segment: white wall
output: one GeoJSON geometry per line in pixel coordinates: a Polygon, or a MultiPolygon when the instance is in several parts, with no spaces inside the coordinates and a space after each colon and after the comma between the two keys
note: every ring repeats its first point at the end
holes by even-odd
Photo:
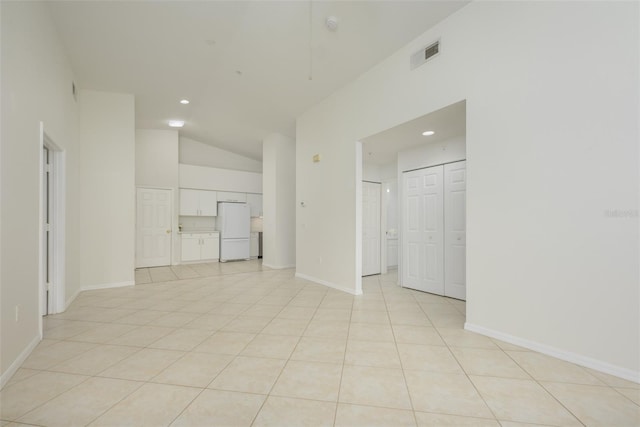
{"type": "Polygon", "coordinates": [[[295,171],[295,141],[280,134],[270,134],[263,142],[263,161],[264,165],[263,180],[263,265],[273,268],[286,268],[295,266],[296,261],[295,254],[296,235],[295,220],[295,190],[296,186],[295,171]]]}
{"type": "Polygon", "coordinates": [[[382,181],[381,177],[380,166],[375,164],[364,164],[363,166],[362,177],[363,181],[378,182],[382,181]]]}
{"type": "Polygon", "coordinates": [[[135,167],[136,186],[151,186],[167,188],[177,188],[179,179],[178,160],[178,150],[179,142],[178,132],[173,130],[159,130],[137,129],[135,132],[136,143],[135,154],[135,167]]]}
{"type": "Polygon", "coordinates": [[[173,200],[172,225],[172,264],[180,264],[180,243],[178,231],[179,217],[179,138],[178,131],[172,130],[160,130],[136,129],[135,134],[136,143],[135,148],[135,175],[136,187],[145,187],[171,189],[173,200]]]}
{"type": "Polygon", "coordinates": [[[181,188],[188,188],[223,191],[254,193],[262,193],[262,173],[240,171],[208,167],[179,164],[179,179],[181,188]]]}
{"type": "Polygon", "coordinates": [[[467,270],[468,278],[467,326],[628,378],[640,378],[640,337],[638,217],[613,218],[605,214],[610,209],[638,210],[638,51],[638,3],[626,2],[473,2],[298,118],[297,125],[297,196],[309,206],[298,210],[297,269],[303,274],[353,290],[357,288],[358,197],[354,183],[359,176],[355,141],[462,100],[467,100],[468,222],[467,270]],[[409,54],[439,38],[442,44],[440,55],[414,71],[409,71],[409,54]],[[310,161],[313,154],[322,152],[324,161],[316,165],[310,161]]]}
{"type": "Polygon", "coordinates": [[[81,279],[83,287],[134,284],[135,238],[135,141],[134,100],[133,95],[81,90],[79,94],[81,155],[80,169],[81,183],[80,225],[82,238],[80,259],[81,267],[81,279]]]}
{"type": "Polygon", "coordinates": [[[257,160],[246,157],[203,143],[184,137],[180,137],[179,152],[179,162],[185,164],[218,168],[238,170],[253,172],[262,172],[262,162],[257,160]]]}
{"type": "Polygon", "coordinates": [[[365,181],[378,182],[382,182],[387,181],[391,179],[396,179],[397,175],[397,161],[383,165],[363,163],[362,178],[365,181]]]}
{"type": "Polygon", "coordinates": [[[426,144],[407,150],[398,153],[398,160],[397,164],[398,178],[401,179],[403,172],[463,160],[466,158],[466,145],[465,136],[434,143],[426,144]]]}
{"type": "Polygon", "coordinates": [[[72,71],[45,4],[33,2],[0,2],[1,26],[1,90],[2,94],[0,172],[1,191],[0,214],[2,221],[0,225],[0,337],[0,386],[4,384],[38,341],[40,316],[38,304],[39,225],[40,121],[44,121],[45,133],[65,151],[66,161],[66,277],[67,296],[75,294],[80,285],[78,256],[79,250],[78,228],[72,226],[78,217],[78,139],[77,134],[78,108],[71,94],[72,71]],[[15,321],[15,306],[20,306],[19,322],[15,321]]]}
{"type": "Polygon", "coordinates": [[[382,181],[395,180],[397,176],[397,161],[393,162],[383,165],[380,166],[380,177],[382,181]]]}

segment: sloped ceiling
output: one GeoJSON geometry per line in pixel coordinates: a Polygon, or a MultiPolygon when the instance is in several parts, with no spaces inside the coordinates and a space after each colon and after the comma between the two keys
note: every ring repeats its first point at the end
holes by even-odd
{"type": "Polygon", "coordinates": [[[166,129],[169,118],[186,120],[181,135],[256,159],[262,159],[262,138],[274,131],[295,137],[295,117],[352,80],[417,36],[465,5],[468,1],[336,1],[332,2],[314,1],[48,1],[49,7],[72,64],[79,88],[131,93],[136,97],[136,128],[166,129]],[[338,30],[331,32],[324,24],[328,16],[338,17],[338,30]],[[191,101],[185,106],[178,103],[183,97],[191,101]]]}

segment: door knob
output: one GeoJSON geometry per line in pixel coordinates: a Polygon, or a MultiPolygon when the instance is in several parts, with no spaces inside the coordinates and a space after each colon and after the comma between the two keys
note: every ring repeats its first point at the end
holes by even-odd
{"type": "Polygon", "coordinates": [[[166,230],[166,233],[169,234],[170,234],[171,230],[166,230]]]}

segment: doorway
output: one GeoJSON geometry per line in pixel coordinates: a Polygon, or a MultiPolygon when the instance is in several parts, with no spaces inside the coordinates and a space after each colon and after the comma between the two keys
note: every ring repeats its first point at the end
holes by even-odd
{"type": "Polygon", "coordinates": [[[136,201],[136,268],[166,266],[171,264],[172,228],[172,189],[146,188],[137,188],[136,201]]]}
{"type": "Polygon", "coordinates": [[[41,121],[39,142],[40,148],[40,237],[41,241],[39,259],[39,303],[41,316],[62,312],[65,308],[65,217],[65,152],[45,132],[44,125],[41,121]]]}
{"type": "MultiPolygon", "coordinates": [[[[408,245],[409,234],[405,227],[407,221],[418,219],[409,216],[406,200],[408,188],[404,185],[405,173],[447,163],[459,162],[466,159],[466,101],[462,100],[360,140],[357,146],[356,175],[361,174],[362,179],[382,182],[385,186],[384,205],[393,209],[382,209],[397,222],[382,218],[383,269],[398,267],[398,285],[415,288],[406,277],[421,274],[433,282],[433,289],[420,289],[465,300],[466,234],[462,234],[467,219],[464,209],[457,216],[459,224],[449,230],[444,228],[444,212],[437,221],[442,221],[442,230],[433,229],[430,235],[424,234],[428,240],[440,239],[440,244],[444,245],[445,241],[460,242],[443,248],[439,255],[440,261],[445,260],[439,270],[425,267],[436,262],[434,251],[427,251],[427,245],[419,250],[408,245]],[[451,279],[450,292],[435,289],[435,282],[439,282],[438,287],[442,287],[446,278],[451,279]]],[[[466,190],[454,192],[453,187],[447,200],[455,199],[457,205],[466,200],[466,190]]],[[[435,202],[439,195],[424,193],[422,202],[435,202]]],[[[361,231],[365,219],[362,210],[357,217],[357,229],[361,231]]],[[[444,187],[440,194],[442,204],[446,204],[444,187]]],[[[466,182],[466,172],[457,171],[456,180],[462,175],[466,182]]],[[[440,176],[440,185],[445,186],[444,176],[440,176]]],[[[438,179],[432,175],[429,180],[438,179]]]]}
{"type": "Polygon", "coordinates": [[[381,241],[380,237],[381,233],[381,183],[376,182],[362,181],[362,276],[367,276],[381,273],[381,241]]]}

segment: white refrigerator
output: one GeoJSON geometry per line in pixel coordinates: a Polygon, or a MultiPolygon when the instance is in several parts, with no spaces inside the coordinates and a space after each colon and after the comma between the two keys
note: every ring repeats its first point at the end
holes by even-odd
{"type": "Polygon", "coordinates": [[[220,233],[220,261],[224,262],[232,260],[250,259],[250,207],[245,203],[219,202],[218,207],[217,228],[220,233]]]}

